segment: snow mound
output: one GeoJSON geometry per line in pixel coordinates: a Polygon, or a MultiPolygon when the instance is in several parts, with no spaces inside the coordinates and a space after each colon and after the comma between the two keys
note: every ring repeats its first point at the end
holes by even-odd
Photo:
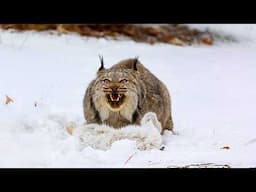
{"type": "Polygon", "coordinates": [[[162,137],[160,133],[161,125],[157,118],[155,113],[150,112],[145,115],[141,121],[141,126],[135,125],[131,125],[124,127],[120,129],[115,129],[112,127],[106,125],[90,124],[82,125],[77,127],[74,122],[70,122],[65,125],[65,129],[74,136],[80,141],[80,151],[86,147],[91,147],[97,149],[106,150],[110,149],[113,143],[117,141],[127,139],[136,141],[136,147],[140,150],[160,149],[162,142],[162,137]]]}

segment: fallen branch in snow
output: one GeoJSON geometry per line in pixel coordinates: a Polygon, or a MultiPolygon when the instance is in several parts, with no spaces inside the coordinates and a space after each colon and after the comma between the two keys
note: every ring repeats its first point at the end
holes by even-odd
{"type": "Polygon", "coordinates": [[[223,164],[208,163],[200,163],[198,164],[191,164],[183,166],[171,166],[171,165],[166,168],[231,168],[230,166],[226,164],[222,165],[223,164]]]}
{"type": "Polygon", "coordinates": [[[254,139],[253,139],[249,141],[246,143],[244,144],[247,145],[248,145],[256,142],[256,138],[254,139]]]}
{"type": "Polygon", "coordinates": [[[137,152],[133,153],[133,154],[129,156],[129,158],[125,161],[124,166],[135,156],[136,153],[137,155],[137,152]]]}
{"type": "Polygon", "coordinates": [[[24,45],[28,38],[29,33],[28,35],[27,33],[24,39],[19,47],[19,49],[22,49],[24,45]]]}

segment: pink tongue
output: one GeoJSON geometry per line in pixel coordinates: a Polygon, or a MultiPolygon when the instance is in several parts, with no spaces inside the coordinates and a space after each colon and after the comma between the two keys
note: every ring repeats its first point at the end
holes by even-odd
{"type": "Polygon", "coordinates": [[[118,94],[112,94],[112,98],[113,100],[117,100],[118,98],[118,94]]]}

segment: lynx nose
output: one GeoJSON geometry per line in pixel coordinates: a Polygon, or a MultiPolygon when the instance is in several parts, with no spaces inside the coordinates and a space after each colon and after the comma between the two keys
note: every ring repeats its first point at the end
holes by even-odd
{"type": "Polygon", "coordinates": [[[111,86],[112,92],[117,93],[118,91],[118,86],[113,86],[112,88],[111,86]]]}

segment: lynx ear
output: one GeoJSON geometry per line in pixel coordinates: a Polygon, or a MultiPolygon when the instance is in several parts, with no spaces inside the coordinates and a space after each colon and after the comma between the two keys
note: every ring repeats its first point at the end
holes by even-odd
{"type": "Polygon", "coordinates": [[[104,66],[103,56],[99,55],[99,57],[101,65],[99,69],[98,68],[98,72],[104,70],[105,69],[104,66]]]}
{"type": "Polygon", "coordinates": [[[136,72],[138,70],[137,67],[138,60],[138,56],[134,58],[133,63],[133,68],[136,72]]]}

